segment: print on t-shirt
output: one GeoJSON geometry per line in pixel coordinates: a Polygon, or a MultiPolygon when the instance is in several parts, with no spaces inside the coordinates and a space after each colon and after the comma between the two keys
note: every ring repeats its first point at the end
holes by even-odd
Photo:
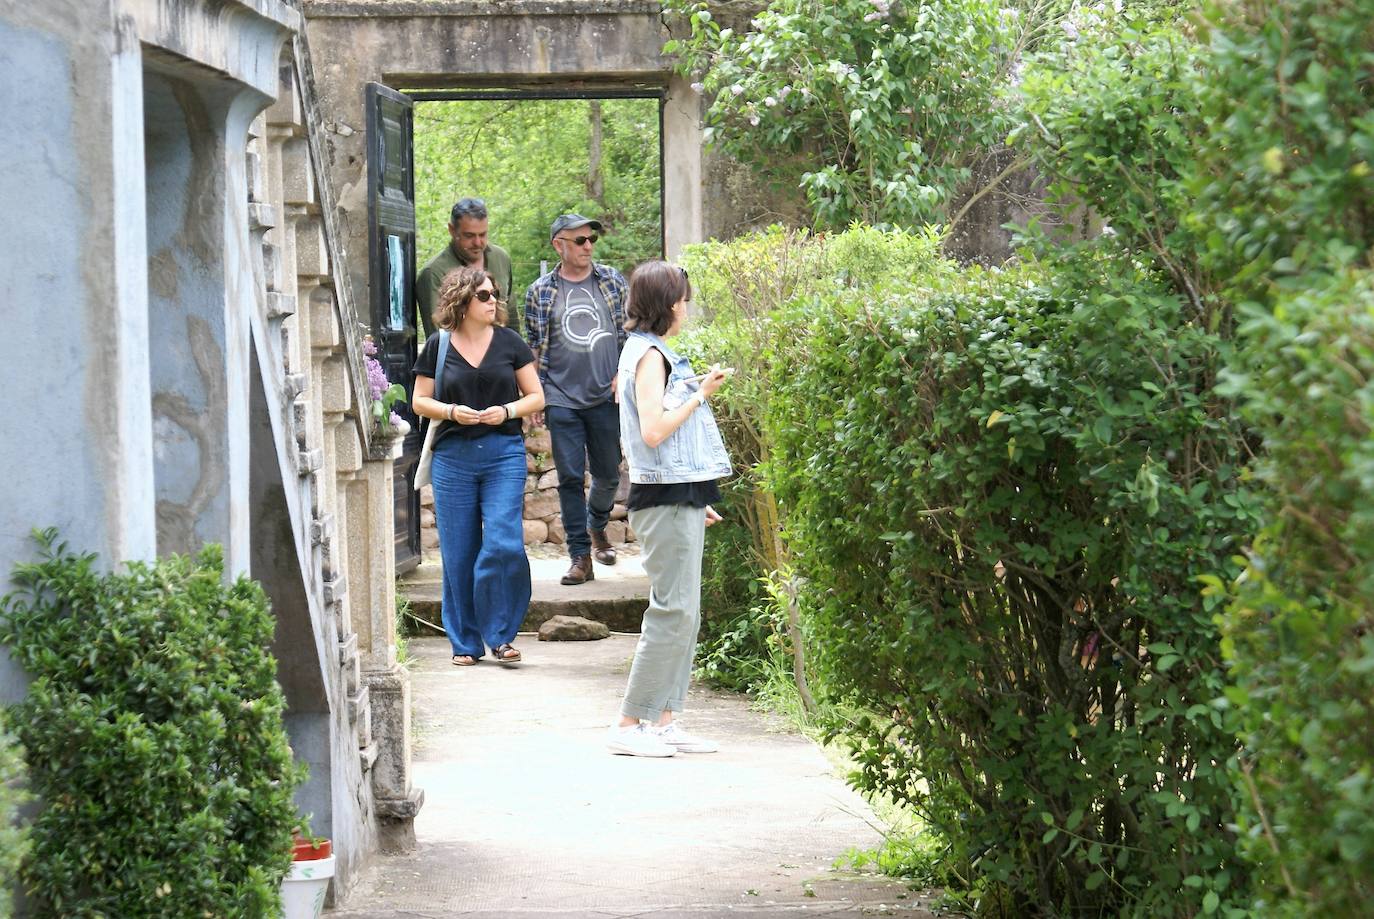
{"type": "Polygon", "coordinates": [[[615,336],[609,322],[599,309],[593,294],[579,285],[570,289],[567,295],[561,317],[561,330],[565,346],[580,351],[591,352],[602,339],[615,336]]]}
{"type": "Polygon", "coordinates": [[[560,281],[559,295],[555,300],[550,331],[548,377],[546,388],[546,404],[578,409],[589,408],[602,404],[611,398],[611,381],[616,369],[618,354],[617,338],[609,308],[594,275],[580,282],[560,281]]]}

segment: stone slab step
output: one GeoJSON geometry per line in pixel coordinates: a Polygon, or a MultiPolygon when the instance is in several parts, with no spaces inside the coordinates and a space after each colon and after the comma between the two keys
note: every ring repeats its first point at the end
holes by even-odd
{"type": "MultiPolygon", "coordinates": [[[[635,547],[618,547],[619,557],[616,566],[595,565],[596,580],[577,586],[564,586],[558,582],[570,563],[566,557],[531,557],[532,597],[530,607],[520,630],[533,632],[554,615],[579,616],[604,623],[614,632],[638,632],[649,595],[649,582],[635,547]]],[[[441,626],[442,567],[437,556],[425,560],[417,568],[398,579],[397,588],[409,601],[412,614],[435,626],[441,626]]]]}

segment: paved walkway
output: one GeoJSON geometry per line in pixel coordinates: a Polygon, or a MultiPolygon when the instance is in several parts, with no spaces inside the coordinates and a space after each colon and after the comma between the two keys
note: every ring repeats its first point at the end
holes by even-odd
{"type": "Polygon", "coordinates": [[[693,688],[685,724],[722,742],[722,753],[652,760],[609,755],[601,744],[624,684],[636,636],[618,635],[596,643],[542,643],[522,634],[523,665],[505,668],[488,660],[469,668],[452,667],[445,638],[411,640],[416,739],[414,782],[425,790],[427,800],[415,824],[419,847],[409,855],[377,858],[340,908],[326,915],[340,919],[437,919],[450,916],[606,919],[641,916],[681,919],[741,914],[753,917],[817,917],[860,914],[929,917],[916,895],[890,880],[836,870],[832,863],[852,847],[871,847],[880,839],[866,803],[843,783],[816,744],[751,709],[742,697],[693,688]]]}

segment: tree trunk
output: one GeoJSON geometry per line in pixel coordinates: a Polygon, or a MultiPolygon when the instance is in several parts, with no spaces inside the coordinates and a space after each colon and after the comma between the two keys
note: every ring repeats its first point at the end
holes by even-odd
{"type": "Polygon", "coordinates": [[[602,106],[600,100],[590,100],[588,110],[590,133],[588,156],[588,168],[586,186],[588,197],[604,208],[604,184],[602,174],[602,106]]]}

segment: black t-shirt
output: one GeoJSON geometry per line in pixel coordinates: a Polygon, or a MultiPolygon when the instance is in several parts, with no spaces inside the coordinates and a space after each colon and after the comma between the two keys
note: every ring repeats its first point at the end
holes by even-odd
{"type": "MultiPolygon", "coordinates": [[[[448,347],[442,381],[436,381],[434,398],[445,403],[464,405],[479,410],[512,402],[521,397],[515,375],[516,371],[534,361],[533,353],[522,337],[511,328],[494,325],[490,344],[478,367],[474,367],[452,346],[450,334],[444,333],[427,341],[413,368],[415,374],[433,378],[437,364],[439,346],[448,347]]],[[[468,438],[476,438],[495,432],[517,435],[521,434],[522,426],[520,419],[512,419],[495,426],[486,424],[460,425],[444,419],[435,437],[435,444],[451,433],[468,438]]]]}
{"type": "Polygon", "coordinates": [[[681,505],[702,508],[722,501],[717,480],[680,483],[631,483],[627,500],[627,510],[640,510],[658,506],[681,505]]]}

